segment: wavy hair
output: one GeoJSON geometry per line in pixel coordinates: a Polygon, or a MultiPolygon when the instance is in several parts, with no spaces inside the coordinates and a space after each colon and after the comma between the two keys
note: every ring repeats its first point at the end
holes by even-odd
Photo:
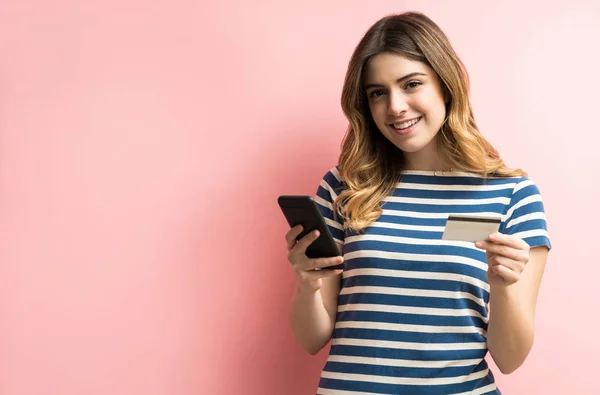
{"type": "Polygon", "coordinates": [[[478,174],[485,178],[492,176],[506,177],[525,175],[524,170],[507,168],[498,153],[480,133],[476,125],[469,98],[469,77],[464,65],[455,52],[443,31],[429,17],[417,12],[388,15],[376,22],[365,34],[357,46],[349,62],[342,92],[341,102],[343,111],[349,121],[349,125],[343,140],[338,169],[346,187],[334,201],[334,211],[346,219],[346,227],[359,232],[378,219],[382,212],[381,201],[392,193],[400,178],[405,166],[403,152],[390,142],[378,129],[372,117],[363,85],[363,73],[368,62],[373,56],[384,52],[398,54],[412,60],[421,62],[432,68],[440,79],[444,95],[448,99],[446,105],[446,118],[436,136],[439,151],[454,169],[478,174]]]}

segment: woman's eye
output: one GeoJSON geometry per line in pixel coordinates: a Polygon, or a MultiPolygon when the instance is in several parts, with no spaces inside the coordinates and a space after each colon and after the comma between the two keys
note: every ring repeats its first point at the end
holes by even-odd
{"type": "Polygon", "coordinates": [[[372,91],[369,96],[373,98],[376,98],[384,94],[385,92],[382,90],[374,90],[376,91],[372,91]]]}
{"type": "Polygon", "coordinates": [[[422,84],[421,82],[417,81],[411,81],[406,84],[406,88],[413,89],[422,84]]]}

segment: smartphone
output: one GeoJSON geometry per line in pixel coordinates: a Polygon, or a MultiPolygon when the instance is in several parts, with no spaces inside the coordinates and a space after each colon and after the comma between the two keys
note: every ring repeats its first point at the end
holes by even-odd
{"type": "MultiPolygon", "coordinates": [[[[291,229],[297,225],[303,225],[303,232],[296,238],[298,240],[317,228],[320,234],[319,237],[310,244],[305,252],[308,258],[321,258],[341,256],[339,249],[335,241],[328,228],[324,218],[321,214],[314,199],[310,196],[299,196],[283,195],[278,197],[278,203],[291,229]]],[[[327,270],[343,269],[343,264],[332,266],[322,269],[327,270]]]]}

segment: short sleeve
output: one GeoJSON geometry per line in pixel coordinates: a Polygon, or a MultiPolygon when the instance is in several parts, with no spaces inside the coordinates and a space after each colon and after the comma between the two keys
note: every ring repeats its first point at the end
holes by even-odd
{"type": "Polygon", "coordinates": [[[526,177],[521,177],[516,184],[512,194],[508,209],[500,228],[500,232],[517,237],[525,241],[531,248],[539,246],[545,246],[552,249],[547,227],[547,221],[542,198],[540,191],[536,185],[526,177]]]}
{"type": "Polygon", "coordinates": [[[345,236],[343,225],[343,220],[338,213],[334,212],[333,203],[337,197],[343,190],[343,183],[340,176],[338,168],[336,167],[327,172],[322,179],[315,195],[315,201],[328,226],[328,228],[335,241],[343,245],[345,236]]]}

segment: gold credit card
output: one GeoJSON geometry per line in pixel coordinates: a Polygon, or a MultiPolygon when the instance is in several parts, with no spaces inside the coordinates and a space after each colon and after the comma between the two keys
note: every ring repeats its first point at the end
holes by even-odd
{"type": "Polygon", "coordinates": [[[496,217],[477,215],[467,215],[462,214],[458,215],[449,215],[442,237],[443,240],[463,241],[474,242],[478,240],[486,240],[491,233],[497,232],[500,226],[502,218],[500,216],[496,217]]]}

